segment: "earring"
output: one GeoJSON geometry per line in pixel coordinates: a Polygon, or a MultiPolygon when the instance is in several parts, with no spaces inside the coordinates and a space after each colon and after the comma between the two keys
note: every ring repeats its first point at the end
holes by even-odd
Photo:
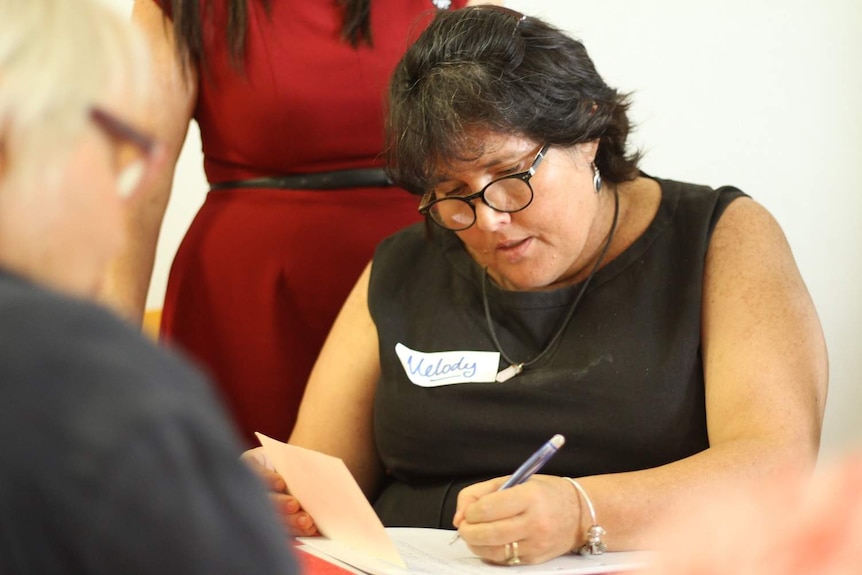
{"type": "Polygon", "coordinates": [[[602,185],[602,181],[600,171],[593,161],[591,165],[594,173],[593,183],[594,185],[595,193],[599,193],[601,189],[602,185]]]}

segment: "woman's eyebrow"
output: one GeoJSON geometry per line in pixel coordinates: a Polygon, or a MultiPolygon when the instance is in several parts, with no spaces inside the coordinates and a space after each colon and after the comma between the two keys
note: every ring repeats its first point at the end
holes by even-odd
{"type": "Polygon", "coordinates": [[[508,159],[507,161],[499,160],[493,160],[484,164],[482,167],[487,169],[488,168],[493,168],[505,163],[508,163],[508,159]]]}
{"type": "Polygon", "coordinates": [[[490,160],[481,167],[486,168],[491,168],[496,167],[500,165],[511,164],[516,163],[522,161],[529,156],[529,151],[528,152],[508,154],[502,158],[494,160],[490,160]]]}
{"type": "Polygon", "coordinates": [[[483,169],[488,169],[498,167],[498,166],[513,163],[521,160],[522,158],[516,155],[515,157],[510,157],[508,156],[503,158],[491,159],[480,165],[479,167],[483,169]]]}
{"type": "MultiPolygon", "coordinates": [[[[514,157],[507,156],[503,158],[490,159],[479,166],[482,169],[489,169],[497,167],[501,165],[518,162],[523,160],[526,154],[514,154],[514,157]]],[[[459,180],[456,174],[449,172],[445,172],[437,175],[431,182],[429,187],[433,188],[443,184],[459,180]]],[[[464,164],[468,164],[470,160],[464,160],[464,164]]]]}

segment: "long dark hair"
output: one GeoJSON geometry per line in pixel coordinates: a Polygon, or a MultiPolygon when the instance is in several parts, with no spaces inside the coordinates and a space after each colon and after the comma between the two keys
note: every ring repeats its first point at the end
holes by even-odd
{"type": "MultiPolygon", "coordinates": [[[[203,20],[212,0],[169,0],[172,10],[174,31],[178,49],[184,63],[191,62],[198,66],[205,66],[206,58],[203,43],[203,20]],[[200,13],[202,5],[204,14],[200,13]]],[[[248,25],[248,3],[253,1],[262,3],[268,15],[271,15],[272,0],[223,0],[227,3],[228,19],[226,32],[231,62],[236,68],[242,69],[248,25]]],[[[355,48],[362,44],[373,45],[370,22],[370,0],[329,0],[336,3],[342,9],[342,38],[355,48]]]]}
{"type": "Polygon", "coordinates": [[[481,142],[469,138],[479,130],[525,136],[538,142],[566,147],[598,139],[599,145],[595,162],[606,181],[619,182],[637,177],[639,153],[627,151],[627,139],[631,126],[627,115],[629,97],[608,86],[599,75],[583,44],[542,20],[497,6],[479,6],[440,12],[401,59],[391,81],[387,124],[388,158],[392,178],[410,192],[421,194],[434,185],[433,177],[438,166],[481,151],[481,142]]]}

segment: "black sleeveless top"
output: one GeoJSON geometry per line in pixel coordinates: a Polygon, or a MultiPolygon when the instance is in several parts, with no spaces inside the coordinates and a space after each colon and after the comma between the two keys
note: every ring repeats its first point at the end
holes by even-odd
{"type": "MultiPolygon", "coordinates": [[[[540,473],[574,477],[651,468],[690,456],[708,447],[700,332],[704,262],[712,230],[726,206],[744,193],[732,187],[716,189],[659,179],[663,197],[654,220],[632,245],[596,273],[554,352],[505,383],[465,383],[428,388],[412,384],[395,352],[396,343],[424,353],[456,350],[497,351],[488,330],[482,299],[482,269],[468,256],[456,234],[435,228],[428,234],[420,223],[382,241],[374,258],[369,291],[369,308],[378,332],[382,373],[374,403],[375,444],[388,472],[387,482],[374,506],[387,526],[424,526],[450,528],[458,490],[474,482],[511,473],[553,434],[563,433],[567,442],[540,473]]],[[[551,291],[517,292],[500,290],[489,281],[487,294],[495,330],[504,350],[511,359],[522,362],[536,356],[551,338],[581,286],[574,285],[551,291]]]]}

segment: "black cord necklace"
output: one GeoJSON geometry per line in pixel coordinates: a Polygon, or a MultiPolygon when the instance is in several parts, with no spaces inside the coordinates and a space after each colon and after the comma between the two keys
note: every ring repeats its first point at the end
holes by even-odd
{"type": "Polygon", "coordinates": [[[509,365],[497,374],[496,381],[502,383],[521,373],[524,369],[536,363],[555,349],[571,319],[578,304],[608,251],[616,230],[619,208],[617,190],[615,186],[613,190],[614,200],[614,212],[610,232],[599,256],[570,307],[565,317],[544,349],[534,358],[526,362],[514,362],[503,349],[496,334],[490,312],[487,294],[487,268],[483,271],[482,286],[482,293],[485,316],[490,334],[496,348],[509,365]]]}

